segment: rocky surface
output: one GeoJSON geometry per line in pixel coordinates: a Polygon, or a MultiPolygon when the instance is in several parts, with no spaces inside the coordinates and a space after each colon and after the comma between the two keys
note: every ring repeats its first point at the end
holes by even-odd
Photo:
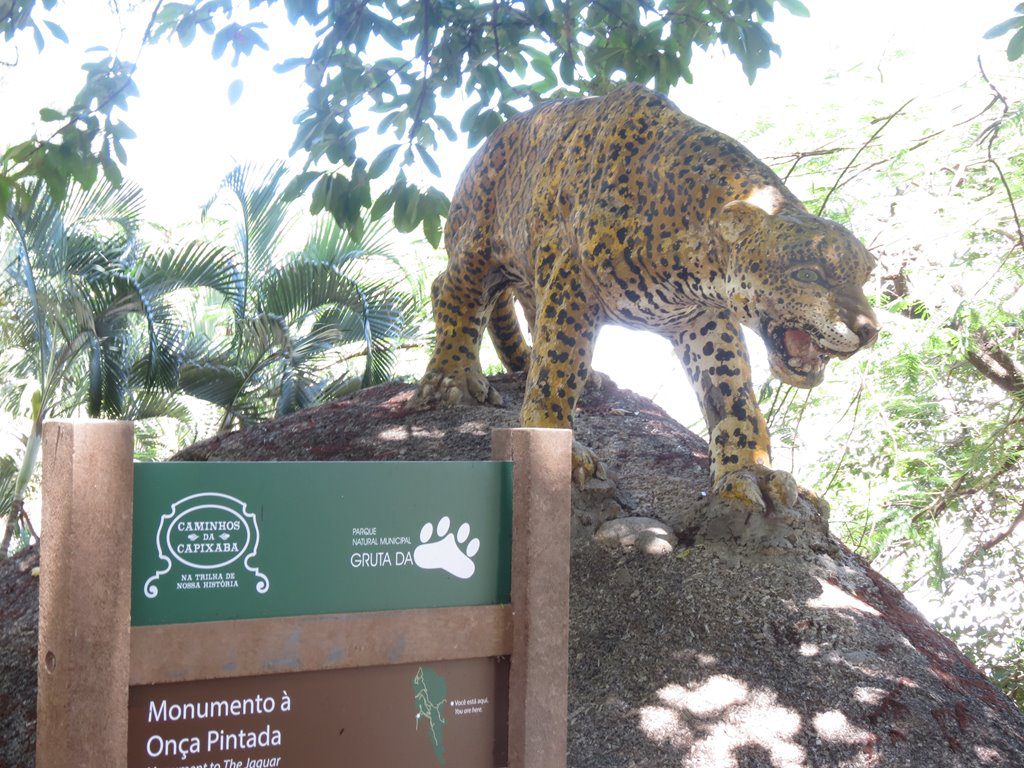
{"type": "MultiPolygon", "coordinates": [[[[827,522],[806,504],[765,514],[722,505],[706,497],[707,446],[648,401],[608,385],[587,393],[579,408],[577,437],[604,457],[614,478],[573,492],[574,536],[571,593],[569,765],[579,768],[646,766],[697,766],[737,768],[1024,766],[1024,716],[906,602],[896,589],[828,534],[827,522]]],[[[192,460],[395,460],[488,458],[490,428],[515,425],[523,380],[510,376],[494,379],[507,407],[469,406],[449,410],[405,413],[412,387],[395,383],[362,392],[352,398],[193,446],[176,458],[192,460]]],[[[32,552],[2,565],[1,583],[4,660],[0,713],[3,741],[16,746],[0,748],[0,766],[31,766],[29,728],[34,721],[34,652],[12,644],[12,633],[25,645],[35,601],[32,552]]]]}
{"type": "Polygon", "coordinates": [[[38,580],[31,572],[39,563],[38,550],[33,547],[12,558],[0,561],[0,768],[20,768],[34,765],[36,710],[36,668],[38,621],[38,580]]]}

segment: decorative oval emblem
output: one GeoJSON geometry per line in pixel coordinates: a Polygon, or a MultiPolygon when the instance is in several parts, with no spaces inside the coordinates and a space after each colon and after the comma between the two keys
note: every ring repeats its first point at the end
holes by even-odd
{"type": "Polygon", "coordinates": [[[255,590],[263,595],[270,589],[270,581],[254,561],[257,557],[260,541],[260,532],[257,520],[244,501],[224,493],[205,492],[189,495],[171,504],[171,510],[161,516],[156,535],[156,549],[161,566],[144,582],[143,593],[148,599],[156,598],[160,591],[157,581],[175,568],[174,560],[180,564],[176,590],[239,587],[237,567],[229,573],[211,573],[242,559],[242,568],[255,577],[255,590]],[[189,574],[189,571],[212,571],[200,578],[198,574],[189,574]]]}
{"type": "Polygon", "coordinates": [[[234,562],[248,550],[251,538],[250,529],[240,512],[225,506],[208,502],[181,510],[171,521],[166,530],[167,551],[173,558],[188,567],[199,569],[212,569],[224,567],[234,562]]]}

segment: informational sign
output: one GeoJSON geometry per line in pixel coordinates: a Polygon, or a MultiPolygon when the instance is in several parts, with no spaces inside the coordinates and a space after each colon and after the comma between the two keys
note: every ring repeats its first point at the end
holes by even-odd
{"type": "Polygon", "coordinates": [[[511,464],[506,462],[282,463],[182,463],[140,464],[135,467],[132,560],[132,625],[143,625],[401,609],[509,603],[511,548],[511,464]]]}
{"type": "Polygon", "coordinates": [[[565,765],[566,743],[571,436],[568,430],[502,430],[494,433],[491,462],[299,463],[133,463],[133,429],[128,422],[47,422],[43,434],[44,537],[41,554],[36,766],[40,768],[432,768],[528,768],[565,765]]]}
{"type": "Polygon", "coordinates": [[[132,687],[129,698],[128,768],[277,768],[281,767],[314,768],[408,766],[458,768],[496,768],[507,765],[508,660],[490,658],[297,673],[132,687]]]}

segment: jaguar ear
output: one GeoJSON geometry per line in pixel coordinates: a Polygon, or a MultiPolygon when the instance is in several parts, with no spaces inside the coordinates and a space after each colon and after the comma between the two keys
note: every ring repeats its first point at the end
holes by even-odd
{"type": "Polygon", "coordinates": [[[725,205],[716,218],[716,226],[723,239],[730,244],[734,244],[755,231],[763,225],[769,214],[761,208],[745,201],[737,200],[725,205]]]}

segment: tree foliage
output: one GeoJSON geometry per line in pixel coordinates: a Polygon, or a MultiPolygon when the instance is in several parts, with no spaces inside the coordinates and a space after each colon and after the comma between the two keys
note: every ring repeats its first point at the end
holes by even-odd
{"type": "MultiPolygon", "coordinates": [[[[800,16],[808,13],[800,0],[601,0],[597,2],[528,0],[248,0],[249,8],[282,5],[293,24],[309,24],[315,31],[315,43],[308,56],[282,61],[279,69],[303,68],[309,93],[308,106],[296,118],[298,128],[293,150],[306,154],[306,168],[287,189],[292,199],[312,190],[311,212],[327,211],[358,238],[366,216],[375,221],[389,213],[400,232],[421,228],[430,243],[437,245],[449,201],[437,188],[414,184],[405,172],[414,165],[440,176],[442,141],[455,139],[458,131],[440,107],[443,100],[458,95],[468,103],[459,127],[476,145],[504,120],[542,99],[601,93],[620,80],[651,82],[663,92],[680,80],[691,81],[691,52],[721,42],[735,55],[751,81],[779,50],[765,26],[773,20],[776,4],[800,16]],[[372,128],[392,141],[374,157],[368,157],[366,131],[372,128]]],[[[122,142],[132,133],[116,115],[134,93],[134,64],[106,55],[86,66],[87,84],[68,110],[43,110],[42,118],[56,126],[49,137],[35,137],[5,151],[0,168],[0,205],[30,178],[44,178],[54,199],[61,199],[71,178],[87,188],[100,172],[116,184],[125,156],[122,142]]],[[[267,49],[262,22],[239,23],[232,18],[244,0],[197,0],[156,3],[142,43],[173,37],[186,46],[201,36],[209,38],[214,59],[229,53],[235,62],[259,48],[267,49]]],[[[0,32],[8,36],[31,22],[32,1],[18,0],[18,12],[0,18],[0,32]]],[[[236,99],[241,83],[231,89],[236,99]]]]}
{"type": "MultiPolygon", "coordinates": [[[[128,160],[123,142],[134,137],[134,133],[116,114],[127,109],[127,100],[138,94],[133,78],[135,66],[98,47],[92,50],[96,59],[84,63],[85,81],[71,105],[63,110],[47,107],[40,109],[40,121],[48,127],[42,136],[37,135],[6,148],[0,155],[0,212],[14,199],[21,206],[30,195],[33,183],[40,180],[46,183],[48,196],[58,204],[64,200],[72,183],[88,190],[102,174],[114,186],[120,185],[123,178],[121,166],[128,160]]],[[[48,20],[38,24],[32,16],[36,0],[10,0],[10,7],[5,14],[0,1],[0,37],[9,42],[21,31],[31,30],[37,47],[42,50],[45,44],[44,29],[56,40],[67,43],[68,37],[60,25],[48,20]]],[[[57,0],[41,0],[43,8],[49,10],[57,6],[57,0]]],[[[144,40],[150,39],[148,28],[144,40]]]]}
{"type": "Polygon", "coordinates": [[[874,298],[884,325],[879,342],[870,352],[833,367],[828,383],[804,395],[771,386],[762,394],[773,436],[795,449],[800,479],[831,499],[835,531],[931,612],[943,628],[1024,708],[1024,392],[1024,108],[1018,75],[996,83],[984,70],[954,94],[960,115],[951,116],[948,108],[908,102],[892,111],[881,110],[856,130],[824,124],[795,131],[800,150],[778,159],[778,171],[805,189],[811,211],[827,203],[829,215],[850,222],[881,260],[874,298]]]}
{"type": "Polygon", "coordinates": [[[357,242],[344,233],[330,217],[320,217],[298,252],[283,246],[296,222],[295,207],[281,198],[283,166],[261,175],[246,167],[236,168],[224,181],[221,196],[230,198],[234,236],[222,245],[196,240],[175,248],[152,248],[139,236],[143,204],[140,189],[127,182],[117,189],[102,179],[87,190],[73,184],[62,201],[53,200],[42,181],[32,185],[27,196],[9,204],[0,229],[0,408],[11,423],[0,432],[0,518],[10,514],[16,523],[5,530],[27,538],[31,529],[23,506],[36,474],[44,419],[75,415],[141,420],[166,416],[189,422],[194,416],[182,394],[216,405],[221,429],[285,414],[388,378],[399,345],[413,337],[424,309],[424,296],[395,288],[395,273],[364,274],[373,259],[392,260],[387,228],[382,222],[367,227],[357,242]]]}

